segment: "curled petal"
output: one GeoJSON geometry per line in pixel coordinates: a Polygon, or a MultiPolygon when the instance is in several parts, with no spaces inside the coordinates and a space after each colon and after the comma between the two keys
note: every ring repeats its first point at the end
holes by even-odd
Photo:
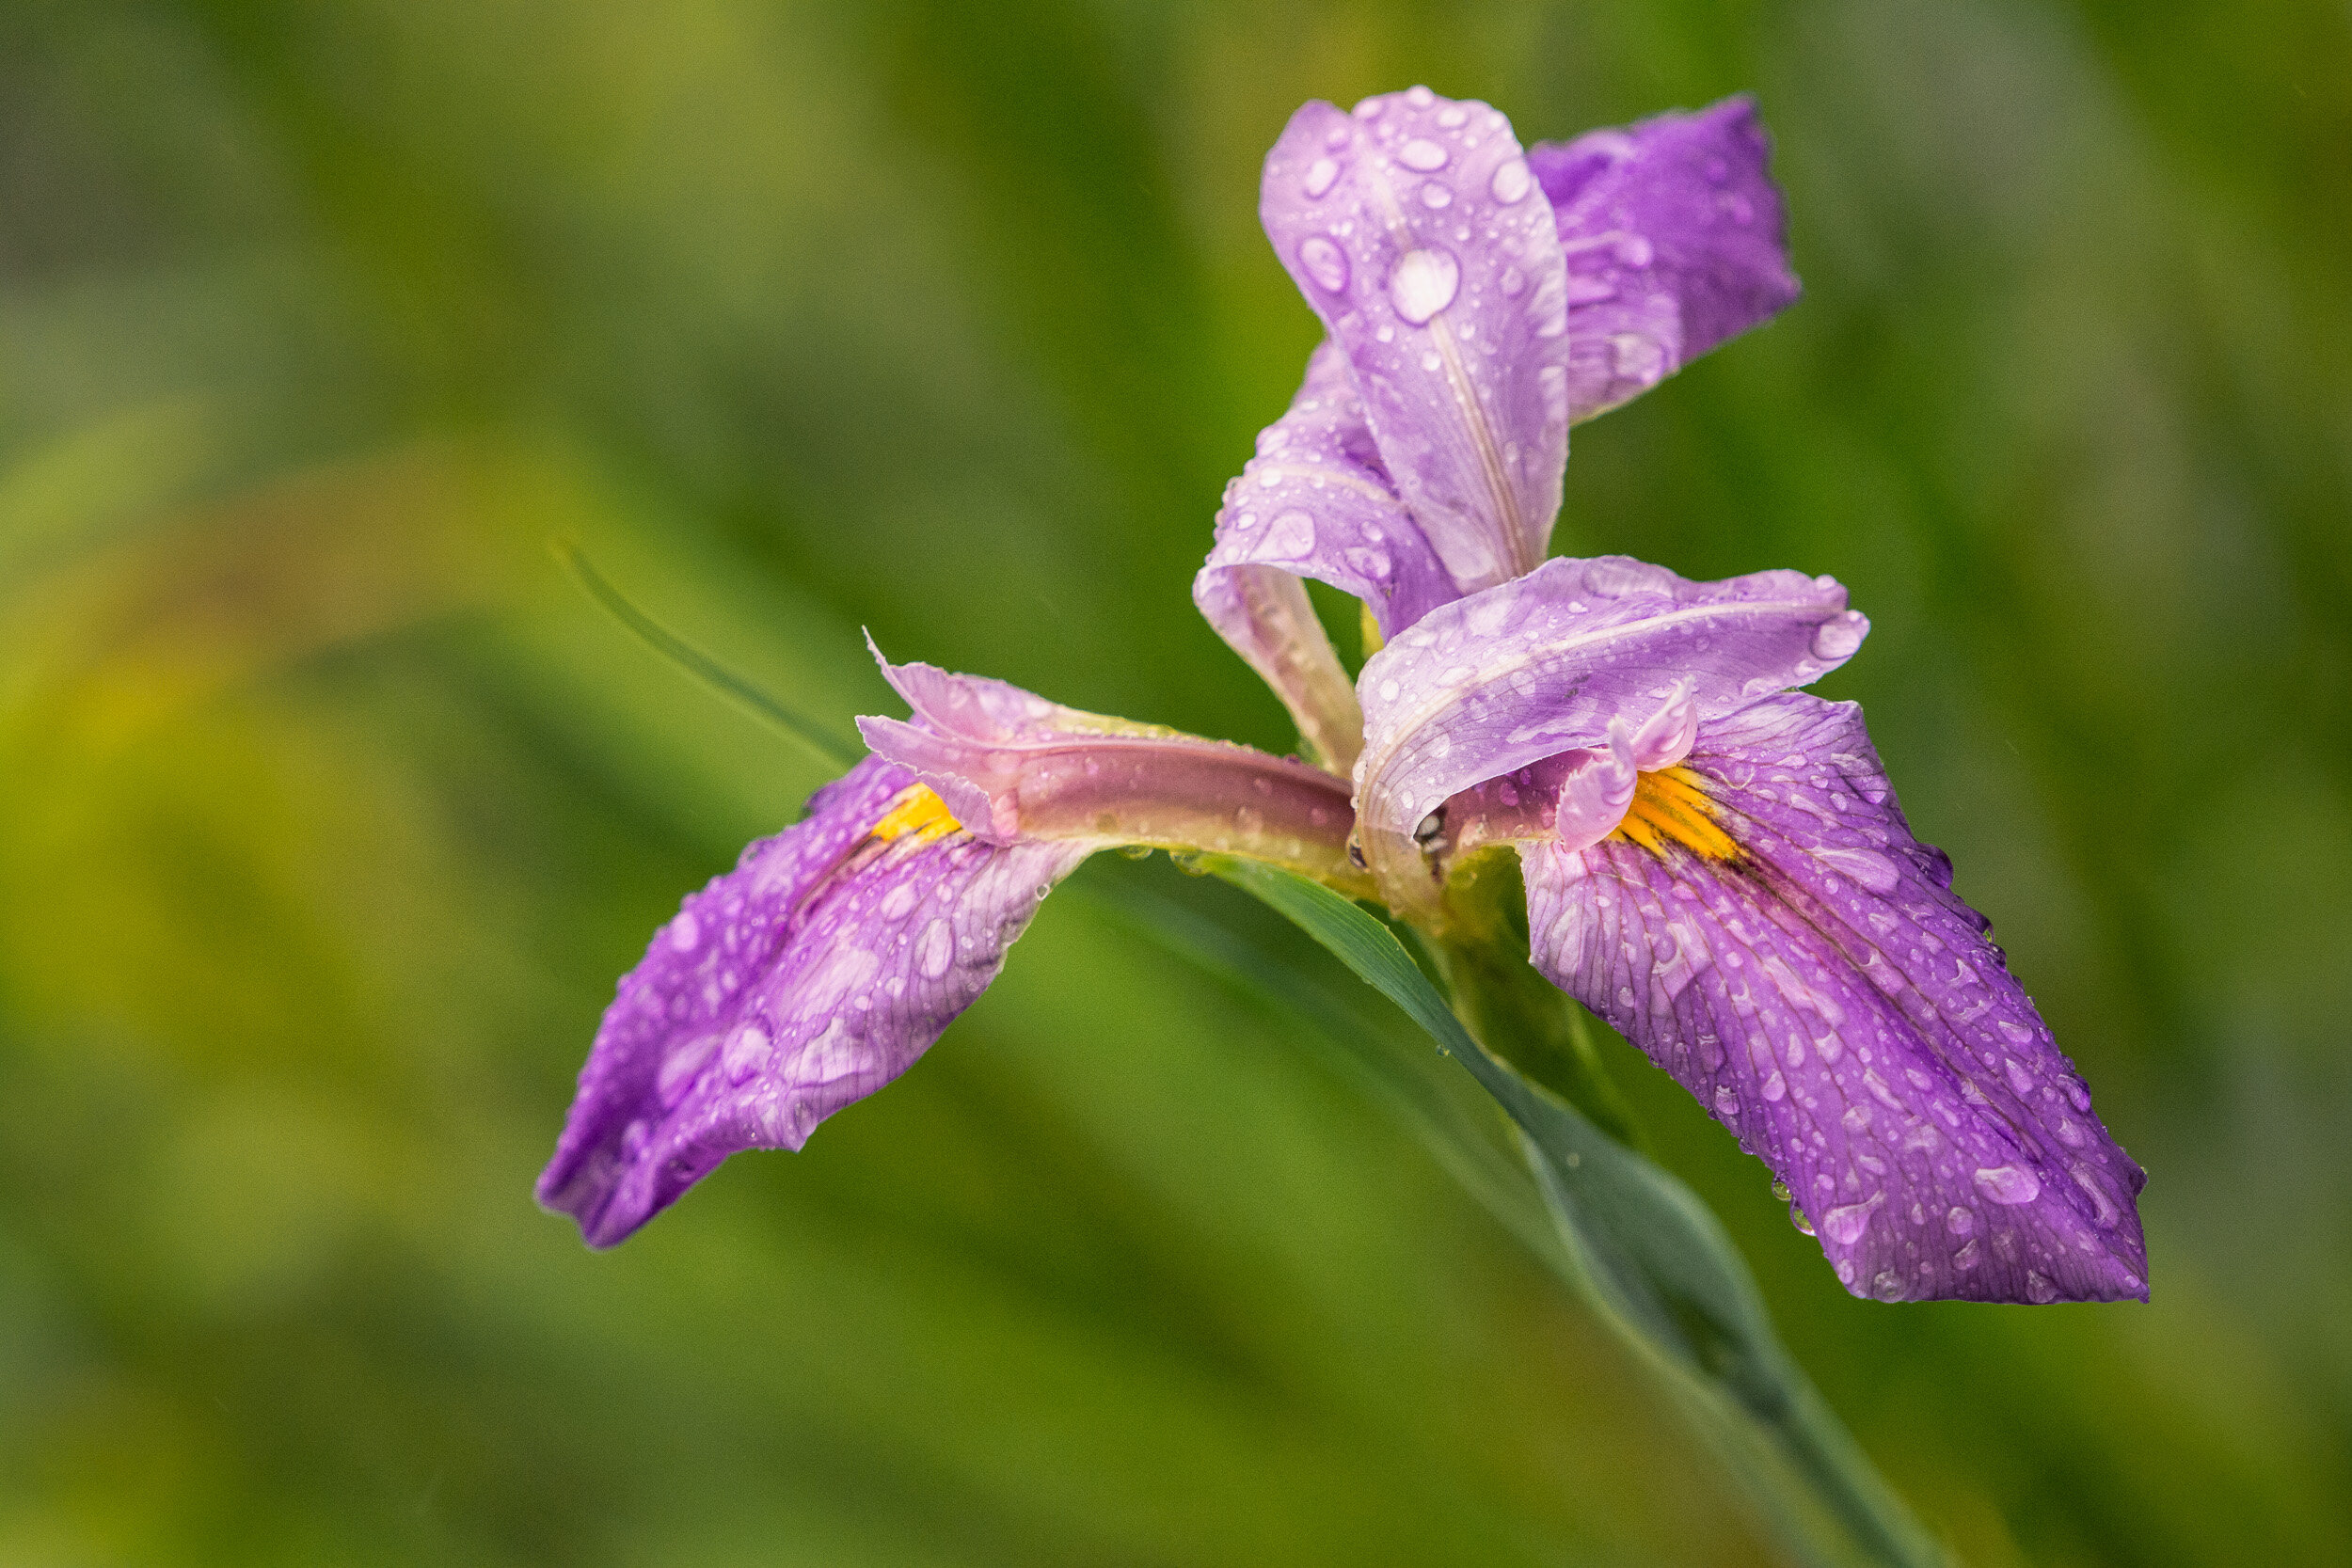
{"type": "Polygon", "coordinates": [[[1361,718],[1353,689],[1296,579],[1313,577],[1358,597],[1369,608],[1386,636],[1458,593],[1382,467],[1343,356],[1327,340],[1311,356],[1304,383],[1284,417],[1260,434],[1257,453],[1228,488],[1217,517],[1215,546],[1193,586],[1196,604],[1221,636],[1255,668],[1288,706],[1310,745],[1340,772],[1350,768],[1360,744],[1361,718]]]}
{"type": "Polygon", "coordinates": [[[916,722],[862,717],[860,731],[874,752],[910,769],[982,838],[998,843],[1052,840],[1212,850],[1267,861],[1359,894],[1370,885],[1346,854],[1353,816],[1346,784],[1326,771],[1247,747],[1052,705],[999,682],[945,673],[928,665],[885,666],[886,675],[916,706],[916,722]]]}
{"type": "Polygon", "coordinates": [[[1782,198],[1768,171],[1771,146],[1751,101],[1743,95],[1693,114],[1667,114],[1618,130],[1594,131],[1565,144],[1539,144],[1526,157],[1552,207],[1566,264],[1568,416],[1580,421],[1626,402],[1725,340],[1771,317],[1798,298],[1799,284],[1788,265],[1782,198]]]}
{"type": "Polygon", "coordinates": [[[1352,116],[1315,102],[1295,114],[1265,163],[1260,212],[1270,241],[1350,365],[1382,466],[1455,583],[1466,591],[1517,576],[1543,559],[1559,500],[1567,431],[1565,275],[1553,219],[1504,117],[1483,103],[1444,100],[1422,88],[1363,101],[1352,116]]]}
{"type": "Polygon", "coordinates": [[[1835,580],[1779,570],[1703,584],[1629,558],[1554,559],[1525,577],[1439,609],[1368,660],[1358,683],[1368,727],[1358,775],[1359,814],[1367,829],[1389,832],[1410,825],[1458,791],[1567,750],[1603,746],[1613,718],[1641,723],[1644,746],[1659,756],[1672,749],[1677,726],[1732,711],[1758,697],[1816,679],[1852,656],[1867,627],[1835,580]]]}
{"type": "Polygon", "coordinates": [[[659,933],[604,1016],[555,1154],[537,1184],[541,1203],[576,1218],[591,1246],[616,1244],[737,1149],[800,1147],[824,1118],[902,1073],[997,974],[1007,950],[1048,891],[1099,846],[1081,842],[985,844],[965,833],[905,768],[870,756],[814,797],[807,819],[746,849],[738,866],[691,896],[659,933]]]}
{"type": "Polygon", "coordinates": [[[1546,844],[1524,847],[1533,960],[1549,978],[1606,1019],[1692,1093],[1786,1183],[1847,1287],[1877,1299],[2096,1300],[2146,1297],[2146,1255],[2135,1202],[2145,1177],[2092,1115],[2089,1094],[1989,938],[1985,921],[1950,892],[1949,861],[1912,837],[1854,707],[1786,693],[1706,723],[1683,768],[1647,775],[1621,832],[1581,851],[1546,844]]]}
{"type": "Polygon", "coordinates": [[[1607,746],[1597,750],[1579,752],[1558,793],[1552,831],[1563,847],[1580,848],[1600,841],[1618,827],[1633,799],[1639,775],[1623,722],[1613,722],[1607,746]]]}

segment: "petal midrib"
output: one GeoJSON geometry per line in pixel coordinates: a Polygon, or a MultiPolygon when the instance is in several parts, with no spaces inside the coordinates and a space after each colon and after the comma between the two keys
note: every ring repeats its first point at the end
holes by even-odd
{"type": "MultiPolygon", "coordinates": [[[[1465,693],[1497,684],[1544,659],[1556,657],[1614,639],[1718,616],[1729,619],[1741,615],[1784,614],[1828,603],[1820,599],[1802,601],[1734,601],[1697,605],[1631,622],[1619,623],[1562,640],[1546,641],[1526,652],[1517,652],[1495,664],[1479,666],[1471,679],[1427,702],[1391,732],[1395,738],[1376,752],[1368,749],[1364,755],[1362,803],[1367,804],[1381,792],[1380,778],[1406,745],[1449,709],[1459,705],[1465,693]]],[[[1359,698],[1374,678],[1378,662],[1398,653],[1403,644],[1393,643],[1367,662],[1357,682],[1359,698]]],[[[1466,788],[1512,769],[1505,768],[1461,785],[1466,788]]],[[[1563,744],[1545,755],[1574,749],[1563,744]]],[[[1418,629],[1426,630],[1426,617],[1418,629]]]]}

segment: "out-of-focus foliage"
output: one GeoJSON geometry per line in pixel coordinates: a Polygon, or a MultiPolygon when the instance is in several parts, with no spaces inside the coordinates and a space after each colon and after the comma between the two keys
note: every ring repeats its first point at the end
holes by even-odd
{"type": "Polygon", "coordinates": [[[1945,845],[2151,1181],[2152,1307],[1884,1307],[1848,1300],[1743,1156],[1654,1071],[1618,1056],[1661,1154],[1726,1216],[1802,1361],[1917,1509],[1979,1565],[2343,1561],[2352,1441],[2352,23],[2339,5],[1877,3],[1390,6],[354,0],[329,5],[17,0],[0,10],[0,1560],[11,1562],[1742,1562],[1759,1552],[1709,1466],[1605,1336],[1404,1135],[1289,1039],[1282,1019],[1110,913],[1134,888],[1245,923],[1229,890],[1109,861],[1052,901],[1000,983],[907,1080],[825,1128],[803,1155],[740,1158],[621,1250],[596,1258],[528,1200],[602,1002],[676,898],[794,814],[818,766],[649,657],[577,594],[544,548],[564,534],[661,616],[816,714],[891,709],[860,643],[1008,678],[1073,704],[1284,747],[1279,710],[1194,617],[1186,595],[1220,485],[1293,389],[1313,328],[1255,230],[1256,165],[1293,106],[1422,81],[1499,104],[1534,138],[1754,88],[1778,136],[1806,301],[1577,439],[1560,548],[1629,550],[1698,577],[1785,564],[1843,578],[1877,630],[1829,693],[1863,700],[1916,827],[1945,845]]]}

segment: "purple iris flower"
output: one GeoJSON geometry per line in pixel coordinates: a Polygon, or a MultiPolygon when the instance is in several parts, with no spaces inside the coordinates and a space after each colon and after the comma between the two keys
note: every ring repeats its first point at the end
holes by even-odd
{"type": "Polygon", "coordinates": [[[1327,329],[1295,400],[1229,489],[1194,595],[1203,613],[1283,699],[1316,766],[1055,705],[997,682],[884,664],[913,719],[860,721],[872,755],[811,800],[811,814],[685,902],[607,1011],[541,1196],[600,1246],[621,1240],[737,1148],[802,1146],[818,1120],[897,1077],[987,985],[1041,897],[1091,852],[1119,845],[1205,849],[1268,861],[1368,899],[1444,940],[1451,874],[1480,856],[1519,855],[1534,968],[1624,1033],[1768,1163],[1850,1290],[1883,1299],[2145,1299],[2138,1169],[2116,1145],[1978,915],[1949,891],[1949,862],[1913,838],[1854,708],[1794,691],[1851,657],[1868,628],[1834,580],[1781,571],[1703,584],[1629,559],[1547,560],[1571,424],[1616,405],[1796,298],[1766,138],[1746,99],[1523,150],[1500,112],[1416,88],[1342,110],[1313,103],[1295,115],[1266,162],[1261,210],[1274,247],[1327,329]],[[1305,596],[1307,576],[1362,599],[1375,652],[1351,682],[1305,596]]]}
{"type": "Polygon", "coordinates": [[[1327,772],[1244,747],[1062,707],[1000,682],[884,663],[884,673],[914,711],[913,721],[866,718],[859,725],[873,753],[813,797],[806,819],[746,848],[737,867],[685,900],[606,1011],[555,1155],[537,1184],[541,1203],[577,1217],[591,1245],[617,1243],[732,1153],[749,1148],[801,1148],[818,1123],[902,1073],[998,974],[1009,947],[1053,887],[1097,849],[1136,845],[1216,851],[1266,861],[1362,896],[1371,886],[1346,857],[1353,818],[1346,784],[1327,772]]]}
{"type": "Polygon", "coordinates": [[[1230,489],[1195,598],[1220,633],[1270,681],[1320,753],[1353,771],[1360,853],[1395,913],[1442,933],[1449,875],[1479,851],[1516,847],[1525,875],[1532,960],[1542,974],[1624,1033],[1768,1163],[1851,1291],[1883,1299],[2144,1299],[2146,1264],[2135,1199],[2145,1179],[2090,1112],[2089,1095],[1973,911],[1951,894],[1948,860],[1913,838],[1854,707],[1792,692],[1851,657],[1868,628],[1833,579],[1780,571],[1702,584],[1627,558],[1545,561],[1571,423],[1615,405],[1796,298],[1766,139],[1747,99],[1522,151],[1500,113],[1417,89],[1340,109],[1313,103],[1295,115],[1267,161],[1261,206],[1269,238],[1327,330],[1296,400],[1230,489]],[[1351,684],[1303,599],[1302,575],[1359,596],[1381,646],[1351,684]]]}

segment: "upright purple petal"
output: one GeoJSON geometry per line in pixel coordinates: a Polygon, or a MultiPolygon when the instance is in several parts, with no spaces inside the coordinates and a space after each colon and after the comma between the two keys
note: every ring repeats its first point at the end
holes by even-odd
{"type": "Polygon", "coordinates": [[[1363,101],[1353,115],[1312,102],[1295,115],[1265,163],[1260,212],[1270,241],[1348,362],[1385,469],[1455,583],[1467,590],[1502,581],[1542,560],[1557,508],[1567,441],[1565,274],[1553,220],[1505,118],[1482,103],[1447,101],[1422,87],[1363,101]]]}
{"type": "Polygon", "coordinates": [[[1459,791],[1569,750],[1607,748],[1613,719],[1661,745],[1666,731],[1733,710],[1760,696],[1819,678],[1854,653],[1868,626],[1833,579],[1787,571],[1765,572],[1716,582],[1695,582],[1629,558],[1554,559],[1524,577],[1435,610],[1367,662],[1358,683],[1367,720],[1366,746],[1358,772],[1358,811],[1366,831],[1404,832],[1459,791]]]}
{"type": "Polygon", "coordinates": [[[1692,1093],[1785,1182],[1849,1289],[1878,1299],[2145,1300],[2146,1257],[2135,1202],[2145,1177],[2092,1115],[2089,1094],[1989,938],[1986,921],[1951,893],[1949,861],[1914,840],[1854,707],[1792,692],[1705,721],[1683,767],[1643,778],[1648,792],[1618,834],[1582,850],[1523,845],[1534,962],[1549,978],[1606,1019],[1692,1093]]]}
{"type": "Polygon", "coordinates": [[[1788,264],[1782,198],[1769,176],[1770,143],[1750,99],[1742,95],[1694,114],[1666,114],[1621,130],[1596,130],[1565,144],[1538,144],[1526,156],[1553,210],[1567,270],[1567,397],[1571,420],[1589,419],[1637,395],[1708,350],[1792,304],[1801,289],[1788,264]]]}
{"type": "Polygon", "coordinates": [[[607,1009],[555,1154],[537,1185],[541,1203],[577,1217],[591,1246],[614,1245],[735,1151],[752,1148],[799,1148],[824,1117],[882,1087],[906,1069],[997,974],[1008,948],[1051,887],[1101,845],[1091,842],[986,844],[961,831],[907,768],[873,756],[814,796],[807,819],[746,849],[738,866],[684,901],[607,1009]]]}

